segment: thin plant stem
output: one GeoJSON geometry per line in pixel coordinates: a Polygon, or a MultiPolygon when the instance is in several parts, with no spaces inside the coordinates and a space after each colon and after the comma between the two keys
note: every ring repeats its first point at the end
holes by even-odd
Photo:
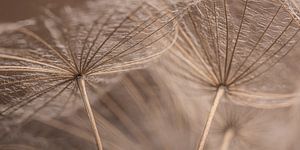
{"type": "Polygon", "coordinates": [[[213,104],[209,113],[209,115],[204,128],[200,142],[198,146],[198,150],[204,150],[205,143],[211,126],[215,113],[218,107],[220,101],[225,92],[225,90],[223,86],[219,86],[217,90],[215,95],[213,104]]]}
{"type": "Polygon", "coordinates": [[[97,142],[97,146],[98,150],[103,150],[103,148],[99,132],[98,131],[94,115],[90,104],[86,90],[86,87],[84,77],[79,77],[77,80],[77,81],[84,104],[85,108],[89,118],[90,123],[94,133],[96,144],[97,142]]]}
{"type": "Polygon", "coordinates": [[[231,143],[233,138],[235,134],[233,129],[230,128],[226,130],[223,140],[220,150],[229,150],[230,143],[231,143]]]}

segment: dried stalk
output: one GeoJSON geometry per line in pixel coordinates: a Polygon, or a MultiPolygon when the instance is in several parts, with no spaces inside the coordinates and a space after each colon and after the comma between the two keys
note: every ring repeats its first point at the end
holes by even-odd
{"type": "Polygon", "coordinates": [[[84,77],[83,75],[81,78],[80,76],[77,80],[78,87],[79,87],[82,98],[85,108],[86,111],[88,115],[91,126],[93,130],[94,135],[98,150],[103,150],[103,148],[99,132],[98,131],[96,123],[94,116],[89,100],[87,93],[86,88],[84,77]]]}
{"type": "Polygon", "coordinates": [[[235,134],[233,129],[227,129],[224,136],[222,144],[220,150],[229,150],[230,143],[231,143],[234,136],[234,134],[235,134]]]}
{"type": "Polygon", "coordinates": [[[213,119],[219,104],[221,99],[223,96],[225,92],[225,87],[221,86],[220,86],[217,91],[215,96],[213,100],[213,104],[210,110],[207,121],[206,122],[203,133],[202,134],[200,142],[198,146],[198,150],[203,150],[205,145],[206,140],[211,126],[213,119]]]}

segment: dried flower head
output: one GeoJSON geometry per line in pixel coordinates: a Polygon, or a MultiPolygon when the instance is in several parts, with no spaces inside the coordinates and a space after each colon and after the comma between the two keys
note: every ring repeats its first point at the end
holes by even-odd
{"type": "MultiPolygon", "coordinates": [[[[59,106],[65,107],[70,102],[74,102],[81,96],[90,120],[97,142],[98,148],[102,149],[100,138],[97,129],[87,93],[86,82],[92,82],[101,86],[103,88],[112,83],[110,75],[129,70],[141,67],[162,55],[174,40],[173,36],[175,15],[169,11],[159,11],[150,5],[144,3],[132,11],[128,11],[128,8],[121,8],[117,10],[112,10],[102,9],[105,11],[86,11],[65,7],[60,16],[50,11],[46,11],[47,16],[42,17],[37,21],[37,25],[22,27],[15,30],[9,30],[2,33],[0,38],[0,114],[5,117],[14,114],[13,119],[17,119],[17,117],[25,118],[36,113],[36,111],[54,102],[59,106]]],[[[57,114],[51,108],[47,115],[57,114]]]]}
{"type": "Polygon", "coordinates": [[[265,110],[254,108],[236,105],[228,103],[222,103],[219,108],[216,114],[215,118],[214,123],[211,128],[211,135],[208,139],[207,145],[209,149],[234,150],[243,149],[247,150],[254,149],[258,150],[269,149],[276,149],[280,150],[283,149],[287,149],[287,144],[291,139],[288,132],[290,129],[286,125],[290,120],[285,116],[289,113],[286,108],[280,109],[271,109],[265,110]],[[283,139],[279,141],[277,139],[283,139]]]}
{"type": "MultiPolygon", "coordinates": [[[[199,150],[203,150],[206,138],[219,102],[224,97],[233,102],[238,104],[262,108],[270,108],[283,107],[291,105],[296,94],[298,81],[294,72],[284,63],[278,63],[297,47],[299,36],[299,26],[297,18],[290,14],[290,10],[285,9],[284,4],[277,0],[264,0],[260,1],[252,0],[214,0],[212,1],[204,0],[191,4],[179,28],[179,37],[171,52],[173,63],[177,64],[176,69],[170,70],[176,75],[183,77],[185,83],[189,81],[194,85],[203,89],[207,89],[215,92],[214,100],[199,146],[199,150]]],[[[199,89],[197,92],[203,95],[199,89]]],[[[173,67],[168,65],[168,69],[173,67]]]]}

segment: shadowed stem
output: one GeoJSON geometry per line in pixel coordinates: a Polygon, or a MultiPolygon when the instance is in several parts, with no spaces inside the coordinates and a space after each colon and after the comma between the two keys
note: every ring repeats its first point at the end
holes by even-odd
{"type": "Polygon", "coordinates": [[[233,138],[235,134],[233,129],[230,128],[226,130],[223,140],[220,150],[229,150],[230,143],[231,143],[233,138]]]}
{"type": "Polygon", "coordinates": [[[211,126],[215,113],[218,107],[219,103],[221,99],[224,94],[225,90],[223,86],[219,86],[217,90],[215,95],[213,104],[209,113],[209,115],[204,128],[200,142],[198,146],[198,150],[204,150],[205,143],[211,126]]]}
{"type": "Polygon", "coordinates": [[[88,115],[93,132],[94,132],[95,140],[96,141],[98,150],[103,150],[101,139],[97,128],[96,123],[93,112],[91,106],[89,102],[88,96],[86,90],[85,82],[84,77],[80,77],[77,81],[84,104],[86,111],[88,115]]]}

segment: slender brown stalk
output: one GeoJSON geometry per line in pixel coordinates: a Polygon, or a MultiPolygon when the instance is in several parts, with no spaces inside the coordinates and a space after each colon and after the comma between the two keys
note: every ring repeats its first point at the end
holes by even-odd
{"type": "Polygon", "coordinates": [[[211,126],[215,113],[218,107],[219,103],[221,99],[224,94],[225,90],[223,86],[219,86],[217,90],[215,95],[213,104],[209,113],[209,115],[204,128],[200,142],[198,146],[198,150],[204,150],[205,143],[211,126]]]}
{"type": "Polygon", "coordinates": [[[89,102],[88,96],[86,90],[85,82],[84,77],[81,77],[77,79],[77,82],[79,87],[83,102],[84,102],[84,105],[89,118],[90,123],[94,133],[96,143],[97,143],[98,150],[103,150],[103,148],[99,132],[98,131],[96,123],[93,112],[91,106],[89,102]]]}
{"type": "Polygon", "coordinates": [[[234,130],[230,128],[226,130],[223,140],[220,150],[228,150],[231,142],[234,136],[234,130]]]}

